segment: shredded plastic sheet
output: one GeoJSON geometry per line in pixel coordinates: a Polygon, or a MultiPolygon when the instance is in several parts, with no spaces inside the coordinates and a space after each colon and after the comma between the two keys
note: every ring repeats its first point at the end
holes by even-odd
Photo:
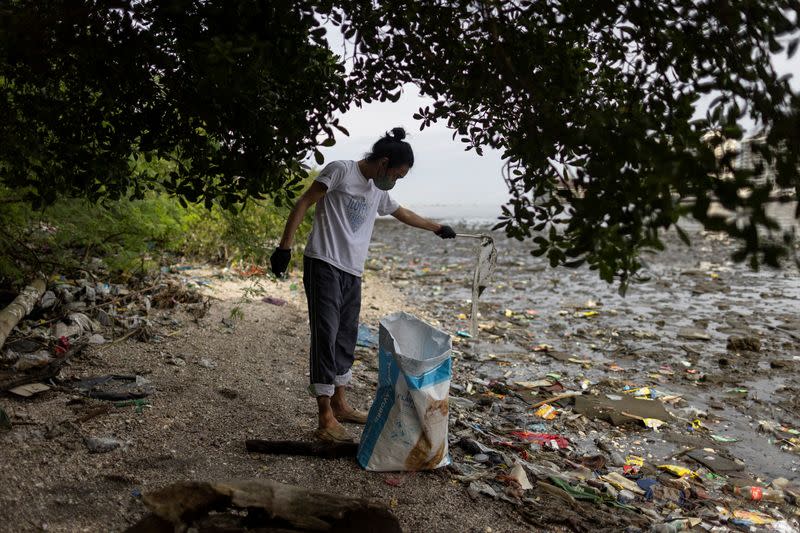
{"type": "Polygon", "coordinates": [[[492,237],[487,235],[480,235],[480,248],[478,253],[478,257],[473,277],[471,317],[471,334],[474,339],[478,334],[478,324],[477,320],[478,310],[478,300],[481,295],[488,285],[488,282],[495,270],[497,261],[497,251],[492,237]]]}

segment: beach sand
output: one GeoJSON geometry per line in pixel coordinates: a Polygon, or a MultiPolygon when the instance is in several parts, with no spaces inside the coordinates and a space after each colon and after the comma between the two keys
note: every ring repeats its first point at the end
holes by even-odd
{"type": "MultiPolygon", "coordinates": [[[[181,321],[181,326],[159,328],[163,342],[126,341],[115,345],[86,348],[62,373],[64,379],[81,379],[109,374],[135,374],[145,377],[155,388],[148,407],[138,414],[135,407],[115,407],[84,422],[78,420],[107,402],[87,399],[67,389],[49,391],[30,399],[8,398],[3,405],[13,418],[24,422],[0,434],[0,531],[122,531],[148,513],[138,496],[176,481],[265,478],[336,494],[372,498],[393,508],[405,531],[519,531],[529,529],[508,504],[483,498],[473,502],[463,484],[452,481],[446,472],[390,474],[365,472],[353,459],[326,460],[317,458],[247,454],[244,445],[245,439],[310,439],[316,424],[316,404],[307,392],[308,324],[300,273],[296,272],[290,281],[262,281],[264,292],[248,303],[241,303],[242,290],[252,283],[246,280],[214,280],[208,292],[214,299],[208,315],[196,321],[186,314],[166,314],[181,321]],[[111,437],[125,442],[125,446],[107,453],[90,454],[83,440],[87,437],[111,437]],[[286,306],[271,305],[261,301],[263,294],[287,300],[286,306]],[[231,309],[240,306],[240,317],[230,322],[231,309]]],[[[376,325],[380,317],[398,310],[414,312],[414,307],[376,273],[366,272],[361,321],[376,325]]],[[[377,351],[359,348],[350,398],[356,407],[368,408],[375,391],[377,351]]],[[[359,437],[361,426],[348,425],[351,435],[359,437]]]]}

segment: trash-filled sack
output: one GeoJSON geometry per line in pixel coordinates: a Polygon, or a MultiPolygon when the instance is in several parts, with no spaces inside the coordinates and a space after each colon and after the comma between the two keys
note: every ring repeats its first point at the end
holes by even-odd
{"type": "Polygon", "coordinates": [[[379,340],[379,377],[376,398],[371,407],[359,447],[357,459],[363,468],[374,471],[411,471],[435,469],[449,464],[448,443],[448,399],[451,375],[451,340],[448,334],[407,313],[399,312],[383,318],[380,323],[379,340]]]}

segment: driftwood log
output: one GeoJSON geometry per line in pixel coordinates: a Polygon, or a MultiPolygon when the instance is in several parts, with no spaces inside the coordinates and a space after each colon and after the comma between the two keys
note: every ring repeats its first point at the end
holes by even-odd
{"type": "Polygon", "coordinates": [[[36,303],[46,290],[46,283],[44,279],[36,279],[30,285],[26,286],[18,296],[7,307],[0,311],[0,349],[3,346],[7,338],[10,333],[22,319],[32,311],[36,303]]]}
{"type": "Polygon", "coordinates": [[[273,441],[253,439],[245,441],[247,452],[281,455],[289,455],[312,456],[331,459],[345,457],[355,457],[357,453],[358,447],[358,443],[331,443],[296,441],[273,441]]]}
{"type": "Polygon", "coordinates": [[[147,531],[174,531],[191,527],[198,531],[243,531],[255,529],[262,531],[318,531],[363,533],[368,532],[402,532],[398,521],[388,507],[370,500],[313,491],[301,487],[264,479],[210,482],[193,481],[176,483],[144,495],[143,502],[152,513],[126,531],[132,533],[147,531]],[[234,513],[223,512],[233,507],[234,513]],[[244,517],[242,510],[248,511],[244,517]],[[209,511],[217,512],[209,516],[209,511]]]}

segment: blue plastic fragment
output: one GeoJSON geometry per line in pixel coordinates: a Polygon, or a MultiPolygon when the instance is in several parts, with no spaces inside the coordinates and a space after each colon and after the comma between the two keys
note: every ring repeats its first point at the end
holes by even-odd
{"type": "Polygon", "coordinates": [[[358,328],[357,345],[362,347],[375,348],[378,346],[378,336],[376,331],[368,325],[361,323],[358,328]]]}
{"type": "Polygon", "coordinates": [[[659,483],[655,478],[642,478],[636,481],[638,487],[645,491],[645,499],[648,501],[652,501],[654,497],[654,492],[653,487],[659,483]]]}

